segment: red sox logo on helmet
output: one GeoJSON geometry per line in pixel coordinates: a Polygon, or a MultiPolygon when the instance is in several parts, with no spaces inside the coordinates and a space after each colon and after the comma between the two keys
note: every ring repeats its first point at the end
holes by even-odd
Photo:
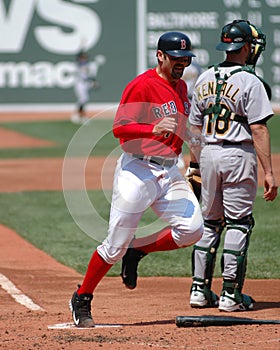
{"type": "Polygon", "coordinates": [[[186,40],[185,39],[181,39],[181,48],[182,50],[186,49],[186,40]]]}

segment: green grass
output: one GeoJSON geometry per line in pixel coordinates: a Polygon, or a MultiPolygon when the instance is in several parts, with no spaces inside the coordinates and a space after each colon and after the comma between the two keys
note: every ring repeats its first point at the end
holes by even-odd
{"type": "Polygon", "coordinates": [[[268,125],[271,137],[271,147],[272,153],[280,153],[280,140],[279,136],[280,128],[280,116],[278,115],[276,115],[268,121],[268,125]]]}
{"type": "MultiPolygon", "coordinates": [[[[15,230],[22,236],[36,246],[46,252],[60,262],[71,267],[80,272],[84,273],[92,253],[99,242],[83,232],[70,215],[62,192],[42,192],[0,193],[0,222],[15,230]]],[[[95,120],[84,128],[74,125],[68,121],[46,121],[15,123],[1,123],[0,126],[32,136],[55,142],[55,146],[51,147],[30,149],[0,149],[0,158],[64,157],[67,148],[71,145],[71,155],[83,155],[90,149],[92,155],[107,155],[118,146],[118,141],[113,138],[111,130],[112,120],[95,120]]],[[[262,190],[259,189],[254,211],[256,225],[253,231],[249,252],[247,278],[279,278],[280,264],[280,236],[278,231],[280,226],[279,209],[279,197],[272,203],[266,203],[262,198],[262,190]]],[[[192,247],[174,251],[153,253],[144,258],[139,267],[139,273],[143,276],[191,276],[191,257],[192,247]]],[[[103,223],[91,223],[90,230],[95,238],[99,233],[106,234],[110,204],[101,191],[89,191],[88,195],[99,216],[103,218],[103,223]]],[[[280,140],[279,136],[280,124],[280,117],[275,117],[268,123],[271,134],[273,152],[280,152],[280,140]]],[[[144,231],[144,227],[155,220],[154,214],[149,209],[142,219],[139,232],[144,231]]],[[[120,263],[118,263],[110,270],[109,275],[114,276],[120,275],[120,263]]],[[[221,247],[218,252],[215,276],[220,276],[220,267],[221,247]]]]}
{"type": "Polygon", "coordinates": [[[118,145],[118,141],[113,137],[111,129],[112,125],[112,120],[97,120],[91,120],[90,123],[82,128],[68,121],[44,121],[32,122],[10,123],[0,123],[0,127],[15,131],[34,137],[49,141],[54,142],[54,146],[48,147],[5,149],[0,149],[0,159],[14,158],[59,157],[64,157],[65,153],[70,142],[76,135],[80,135],[79,140],[79,145],[73,155],[83,155],[86,150],[90,149],[94,146],[92,152],[95,156],[106,155],[118,145]]]}
{"type": "MultiPolygon", "coordinates": [[[[62,192],[24,192],[22,193],[0,193],[0,207],[5,209],[0,211],[0,222],[14,229],[30,242],[64,264],[72,267],[83,274],[93,251],[99,243],[83,232],[76,224],[66,208],[62,192]]],[[[256,223],[252,236],[249,253],[247,278],[279,278],[280,264],[280,255],[279,251],[280,243],[280,237],[278,233],[280,225],[279,210],[279,199],[272,203],[266,203],[262,198],[262,191],[259,190],[254,212],[256,223]]],[[[174,251],[153,253],[144,258],[139,267],[139,273],[143,276],[191,276],[191,247],[174,251]]],[[[89,191],[89,197],[96,208],[98,204],[98,212],[104,219],[108,218],[110,204],[104,197],[102,191],[89,191]]],[[[154,220],[155,216],[152,212],[148,211],[141,222],[140,227],[154,220]]],[[[120,262],[111,269],[108,275],[117,276],[120,271],[120,262]]],[[[221,247],[218,253],[215,275],[220,277],[220,263],[221,247]]],[[[98,225],[92,225],[92,233],[95,238],[98,233],[98,225]]],[[[107,228],[104,224],[103,230],[105,235],[107,228]]]]}
{"type": "MultiPolygon", "coordinates": [[[[19,132],[35,137],[54,142],[56,143],[53,147],[24,148],[14,149],[0,149],[0,159],[15,158],[53,157],[63,157],[72,139],[80,135],[79,141],[81,141],[80,147],[76,151],[76,155],[82,154],[86,149],[91,148],[93,144],[95,146],[91,153],[97,156],[110,154],[109,153],[118,146],[118,141],[113,137],[111,129],[112,125],[112,120],[104,119],[92,119],[88,125],[81,127],[73,124],[69,121],[49,121],[27,122],[12,122],[0,123],[0,127],[19,132]]],[[[280,116],[274,116],[268,123],[271,135],[272,153],[280,152],[280,140],[279,136],[280,126],[280,116]]],[[[188,148],[184,144],[184,152],[188,152],[188,148]]]]}

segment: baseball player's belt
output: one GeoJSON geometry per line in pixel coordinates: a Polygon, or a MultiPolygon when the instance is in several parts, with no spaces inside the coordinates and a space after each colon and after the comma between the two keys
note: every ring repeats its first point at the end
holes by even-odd
{"type": "Polygon", "coordinates": [[[168,158],[157,156],[152,156],[137,154],[131,154],[131,156],[141,160],[147,161],[145,162],[156,164],[162,166],[170,167],[176,164],[178,159],[176,158],[168,158]]]}
{"type": "Polygon", "coordinates": [[[212,143],[210,142],[206,144],[222,145],[228,145],[237,146],[241,146],[242,144],[242,142],[233,142],[226,140],[222,140],[224,141],[212,143]]]}

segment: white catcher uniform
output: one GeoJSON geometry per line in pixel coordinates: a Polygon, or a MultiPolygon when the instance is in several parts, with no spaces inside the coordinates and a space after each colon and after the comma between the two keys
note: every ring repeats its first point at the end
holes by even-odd
{"type": "MultiPolygon", "coordinates": [[[[225,268],[223,272],[224,279],[235,280],[237,271],[237,256],[225,252],[241,252],[248,247],[249,235],[242,232],[242,226],[245,230],[251,230],[253,224],[252,211],[257,189],[257,159],[252,140],[249,124],[265,120],[274,114],[263,85],[255,75],[245,71],[240,71],[230,76],[225,82],[220,94],[221,104],[224,109],[232,112],[231,119],[236,115],[242,116],[242,122],[223,118],[219,115],[217,119],[210,121],[214,114],[204,115],[203,112],[215,104],[216,79],[214,66],[206,71],[198,78],[195,88],[189,122],[195,126],[203,126],[202,133],[205,140],[205,147],[201,150],[200,161],[200,168],[202,180],[202,213],[206,224],[203,237],[196,245],[199,249],[194,252],[194,281],[205,281],[205,270],[207,257],[206,250],[212,247],[216,250],[220,241],[220,235],[223,229],[223,218],[232,223],[238,224],[238,229],[228,224],[225,238],[223,259],[225,268]]],[[[232,63],[225,62],[218,67],[221,77],[241,67],[232,63]]]]}

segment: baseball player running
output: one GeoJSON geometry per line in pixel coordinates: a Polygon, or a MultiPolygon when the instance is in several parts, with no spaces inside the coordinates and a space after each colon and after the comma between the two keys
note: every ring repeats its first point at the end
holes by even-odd
{"type": "Polygon", "coordinates": [[[160,251],[172,250],[194,244],[201,238],[203,230],[203,221],[199,204],[195,196],[176,165],[187,131],[186,125],[189,109],[189,103],[186,83],[181,79],[184,70],[191,62],[192,56],[190,39],[184,34],[179,32],[167,32],[158,39],[157,54],[158,63],[155,69],[150,69],[137,77],[127,85],[123,93],[113,126],[113,132],[115,137],[119,138],[123,153],[118,161],[115,172],[108,233],[107,237],[97,248],[90,261],[82,284],[73,295],[70,304],[75,325],[79,327],[93,327],[94,323],[91,314],[91,302],[95,288],[113,264],[123,258],[122,271],[121,276],[127,288],[132,289],[136,287],[137,279],[137,266],[140,259],[149,253],[160,251]],[[139,222],[145,211],[149,207],[169,225],[150,236],[138,238],[134,237],[139,222]]]}
{"type": "Polygon", "coordinates": [[[264,172],[264,200],[273,201],[277,195],[277,188],[272,169],[269,132],[266,124],[273,113],[264,85],[254,73],[255,65],[266,44],[265,35],[255,26],[244,20],[236,20],[223,27],[221,34],[221,42],[216,46],[217,50],[226,51],[225,61],[208,69],[198,78],[195,88],[189,121],[193,132],[201,131],[206,145],[202,147],[199,161],[196,148],[192,148],[190,166],[187,170],[187,174],[201,172],[202,186],[202,212],[204,220],[204,235],[194,247],[193,254],[193,280],[190,297],[190,306],[195,307],[218,306],[221,311],[240,311],[252,309],[254,300],[249,296],[241,293],[245,277],[247,253],[254,223],[252,212],[257,190],[257,155],[264,172]],[[216,254],[224,226],[226,230],[222,258],[222,268],[223,284],[220,299],[211,289],[216,254]],[[247,65],[253,66],[251,70],[247,65]]]}

